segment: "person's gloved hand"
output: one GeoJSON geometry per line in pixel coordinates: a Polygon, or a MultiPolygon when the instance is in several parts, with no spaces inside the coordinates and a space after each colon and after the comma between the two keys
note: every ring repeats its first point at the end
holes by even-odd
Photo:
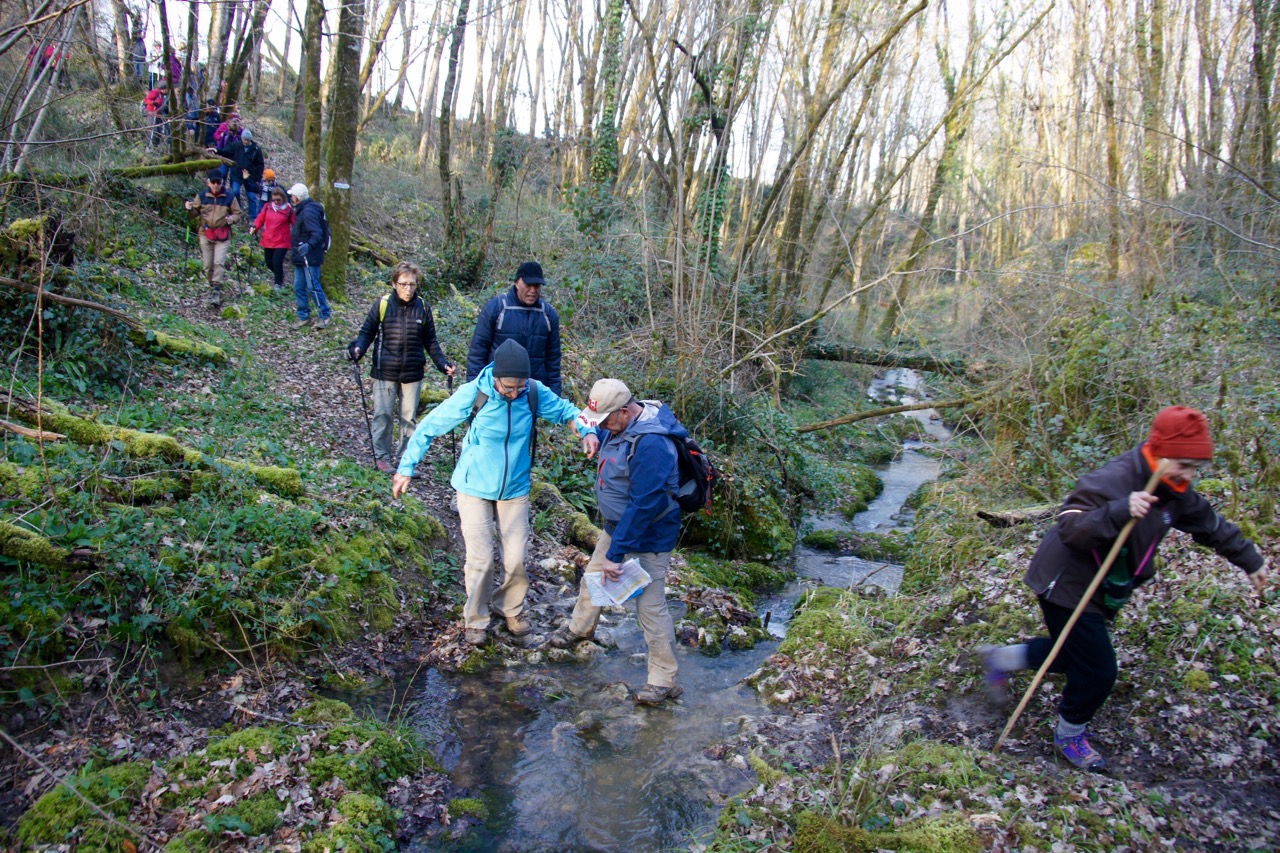
{"type": "Polygon", "coordinates": [[[348,345],[347,351],[349,359],[353,361],[359,361],[362,355],[362,350],[353,343],[348,345]]]}
{"type": "Polygon", "coordinates": [[[1268,584],[1269,578],[1269,566],[1268,561],[1264,560],[1262,566],[1247,576],[1253,586],[1255,593],[1261,595],[1265,590],[1268,584]]]}
{"type": "Polygon", "coordinates": [[[309,255],[311,248],[309,243],[304,242],[300,244],[297,251],[298,251],[300,255],[309,255]]]}

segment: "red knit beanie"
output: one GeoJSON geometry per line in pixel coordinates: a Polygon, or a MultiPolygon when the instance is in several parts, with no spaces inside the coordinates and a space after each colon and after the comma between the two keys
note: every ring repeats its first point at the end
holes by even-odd
{"type": "Polygon", "coordinates": [[[1198,410],[1183,406],[1170,406],[1160,411],[1154,419],[1146,446],[1155,457],[1174,459],[1212,459],[1213,447],[1206,417],[1198,410]]]}

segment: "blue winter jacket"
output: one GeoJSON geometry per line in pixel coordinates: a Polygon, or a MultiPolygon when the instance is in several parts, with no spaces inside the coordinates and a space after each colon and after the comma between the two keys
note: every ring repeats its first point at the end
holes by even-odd
{"type": "Polygon", "coordinates": [[[479,314],[467,357],[467,377],[469,381],[477,377],[484,366],[492,362],[494,353],[503,341],[511,339],[522,345],[529,354],[531,368],[531,376],[549,387],[558,396],[562,391],[560,322],[557,311],[541,297],[532,307],[521,304],[513,284],[509,291],[490,300],[479,314]]]}
{"type": "Polygon", "coordinates": [[[668,552],[676,546],[683,516],[674,496],[678,487],[678,461],[673,441],[665,436],[684,438],[689,434],[667,405],[653,401],[643,401],[644,410],[617,436],[602,427],[595,429],[600,442],[596,488],[597,500],[611,537],[607,559],[621,563],[629,553],[668,552]]]}
{"type": "Polygon", "coordinates": [[[291,260],[296,266],[308,265],[312,267],[320,267],[323,263],[327,249],[324,232],[325,210],[321,203],[310,198],[295,206],[296,217],[292,228],[291,237],[292,243],[291,260]],[[309,250],[304,257],[298,248],[303,245],[307,245],[309,250]]]}
{"type": "Polygon", "coordinates": [[[497,392],[490,363],[475,380],[465,383],[419,422],[400,460],[398,473],[410,477],[415,466],[425,455],[435,437],[447,434],[469,418],[479,390],[484,389],[488,398],[465,435],[451,483],[457,492],[488,500],[507,500],[527,495],[531,489],[529,444],[532,430],[532,415],[527,394],[538,392],[538,417],[556,424],[572,421],[580,410],[534,380],[515,400],[508,400],[497,392]]]}

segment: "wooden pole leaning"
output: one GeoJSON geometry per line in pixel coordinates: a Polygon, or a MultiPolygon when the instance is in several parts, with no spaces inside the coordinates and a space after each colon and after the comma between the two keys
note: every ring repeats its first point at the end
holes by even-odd
{"type": "MultiPolygon", "coordinates": [[[[1071,631],[1091,599],[1105,578],[1136,523],[1138,519],[1131,517],[1121,530],[1106,557],[1056,641],[1009,720],[992,751],[998,753],[1025,708],[1060,651],[1071,631]]],[[[1166,469],[1166,460],[1161,459],[1143,490],[1149,494],[1155,488],[1166,469]]]]}

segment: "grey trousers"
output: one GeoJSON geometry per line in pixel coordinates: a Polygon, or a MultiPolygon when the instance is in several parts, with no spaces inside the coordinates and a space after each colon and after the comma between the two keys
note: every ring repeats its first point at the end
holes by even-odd
{"type": "MultiPolygon", "coordinates": [[[[627,558],[636,558],[652,580],[636,600],[637,618],[643,632],[648,649],[647,662],[648,667],[647,684],[663,687],[675,686],[678,667],[674,652],[675,642],[673,622],[665,597],[665,578],[670,564],[671,552],[628,553],[627,558]]],[[[602,531],[594,551],[586,567],[568,629],[577,636],[589,636],[595,629],[601,608],[592,604],[586,582],[585,573],[600,572],[612,541],[610,535],[602,531]]]]}
{"type": "Polygon", "coordinates": [[[394,458],[399,459],[414,431],[416,423],[415,419],[422,382],[404,383],[375,379],[372,383],[373,414],[371,426],[376,459],[392,461],[393,421],[399,424],[400,438],[394,458]]]}

